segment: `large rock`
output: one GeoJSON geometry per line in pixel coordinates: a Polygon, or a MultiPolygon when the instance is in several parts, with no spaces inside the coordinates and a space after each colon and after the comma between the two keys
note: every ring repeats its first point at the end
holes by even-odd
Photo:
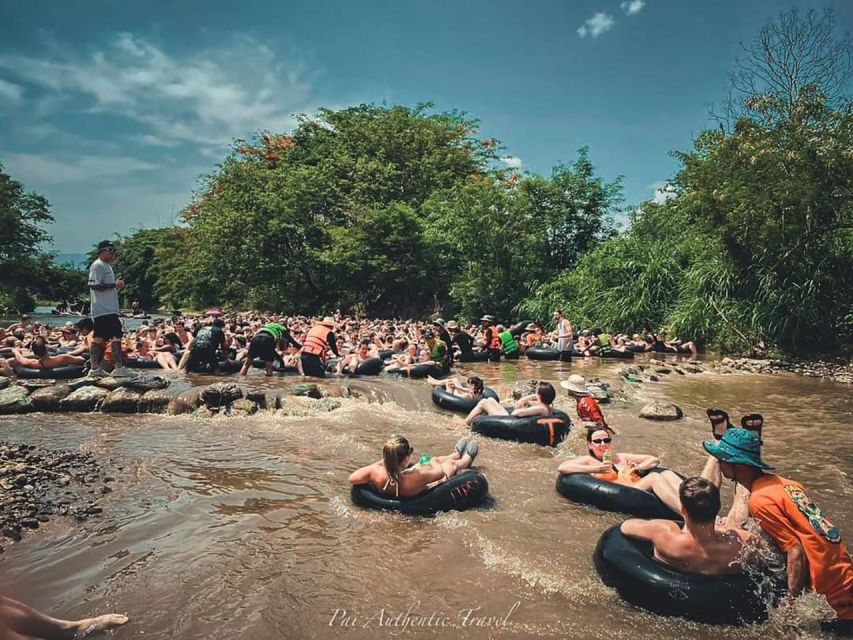
{"type": "Polygon", "coordinates": [[[637,367],[633,366],[625,366],[621,367],[617,370],[617,374],[623,377],[627,378],[630,376],[639,376],[640,371],[637,367]]]}
{"type": "Polygon", "coordinates": [[[27,392],[31,393],[38,389],[52,386],[56,384],[58,380],[52,379],[20,379],[17,383],[20,387],[24,388],[27,392]]]}
{"type": "Polygon", "coordinates": [[[243,389],[234,383],[226,383],[216,383],[202,389],[200,396],[201,400],[207,407],[212,408],[223,406],[227,406],[244,396],[243,389]]]}
{"type": "Polygon", "coordinates": [[[4,376],[0,376],[0,390],[3,390],[10,386],[11,380],[9,377],[4,376]]]}
{"type": "Polygon", "coordinates": [[[176,415],[193,412],[202,404],[200,396],[203,387],[195,387],[191,389],[171,398],[167,408],[167,413],[171,415],[176,415]]]}
{"type": "Polygon", "coordinates": [[[98,378],[85,376],[80,378],[74,379],[66,382],[72,389],[76,390],[83,387],[88,386],[94,386],[101,380],[98,378]]]}
{"type": "Polygon", "coordinates": [[[138,410],[138,405],[141,394],[137,391],[122,387],[110,392],[104,399],[101,405],[101,411],[105,412],[128,413],[136,413],[138,410]]]}
{"type": "Polygon", "coordinates": [[[251,415],[257,412],[258,406],[256,402],[247,398],[242,398],[234,401],[230,406],[230,415],[234,417],[247,416],[251,415]]]}
{"type": "Polygon", "coordinates": [[[246,399],[255,403],[257,408],[264,410],[270,408],[274,408],[274,399],[273,402],[273,406],[270,407],[268,400],[269,400],[267,393],[263,391],[250,391],[246,393],[246,399]]]}
{"type": "Polygon", "coordinates": [[[319,399],[323,397],[323,393],[319,386],[315,383],[304,383],[306,384],[293,385],[287,388],[290,394],[296,396],[306,396],[310,398],[319,399]]]}
{"type": "Polygon", "coordinates": [[[518,400],[523,397],[537,392],[539,384],[539,380],[532,380],[522,381],[520,380],[515,383],[512,390],[512,396],[514,400],[518,400]]]}
{"type": "Polygon", "coordinates": [[[176,395],[167,389],[156,389],[148,391],[141,395],[138,404],[138,411],[141,413],[164,413],[167,409],[171,401],[176,395]]]}
{"type": "Polygon", "coordinates": [[[117,378],[112,376],[108,376],[97,380],[95,384],[96,386],[112,391],[121,387],[122,387],[127,378],[117,378]]]}
{"type": "Polygon", "coordinates": [[[143,393],[151,390],[167,388],[170,384],[169,380],[163,376],[157,375],[137,375],[130,378],[120,379],[124,387],[143,393]]]}
{"type": "Polygon", "coordinates": [[[0,415],[8,415],[28,412],[32,410],[32,406],[25,390],[17,385],[12,385],[0,391],[0,415]]]}
{"type": "Polygon", "coordinates": [[[37,389],[30,394],[29,399],[36,411],[49,412],[59,411],[61,402],[66,397],[72,393],[72,388],[66,384],[60,384],[52,386],[37,389]]]}
{"type": "Polygon", "coordinates": [[[640,417],[651,420],[665,421],[670,420],[677,420],[683,417],[683,411],[677,406],[673,404],[660,402],[653,402],[644,406],[641,410],[640,417]]]}
{"type": "Polygon", "coordinates": [[[64,411],[90,412],[96,410],[100,404],[110,392],[108,390],[95,386],[85,386],[74,391],[60,402],[60,409],[64,411]]]}

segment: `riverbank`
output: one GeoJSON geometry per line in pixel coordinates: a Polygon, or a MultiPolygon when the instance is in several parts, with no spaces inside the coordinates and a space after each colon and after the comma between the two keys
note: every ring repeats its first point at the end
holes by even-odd
{"type": "Polygon", "coordinates": [[[720,362],[720,366],[734,370],[758,373],[793,373],[807,377],[823,379],[846,384],[853,384],[853,361],[844,358],[808,360],[775,358],[771,359],[737,358],[725,357],[720,362]]]}
{"type": "Polygon", "coordinates": [[[20,541],[27,530],[36,530],[56,516],[67,517],[80,522],[103,511],[97,503],[99,498],[112,492],[112,484],[115,480],[106,469],[91,453],[52,449],[47,447],[16,443],[0,442],[0,542],[0,553],[4,552],[4,545],[20,541]]]}

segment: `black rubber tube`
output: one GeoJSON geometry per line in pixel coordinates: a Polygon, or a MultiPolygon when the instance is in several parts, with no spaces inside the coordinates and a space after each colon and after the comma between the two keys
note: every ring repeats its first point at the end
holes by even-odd
{"type": "Polygon", "coordinates": [[[40,369],[20,368],[15,371],[18,378],[27,379],[70,379],[82,377],[84,370],[84,366],[80,365],[67,366],[50,369],[40,369]]]}
{"type": "Polygon", "coordinates": [[[481,504],[488,496],[488,482],[485,476],[476,470],[470,469],[460,472],[441,485],[411,498],[395,498],[382,495],[370,484],[352,486],[351,497],[353,503],[362,507],[382,510],[395,511],[408,515],[429,516],[441,511],[463,511],[481,504]]]}
{"type": "MultiPolygon", "coordinates": [[[[559,474],[556,484],[557,492],[572,502],[593,506],[606,511],[617,512],[644,518],[670,519],[674,520],[681,519],[681,515],[671,511],[655,494],[597,478],[585,473],[559,474]]],[[[658,466],[647,473],[656,473],[666,470],[658,466]]]]}
{"type": "Polygon", "coordinates": [[[389,369],[387,373],[393,376],[417,379],[422,379],[427,377],[440,378],[445,374],[440,367],[436,365],[418,364],[409,366],[400,368],[400,367],[389,369]]]}
{"type": "Polygon", "coordinates": [[[542,347],[530,347],[525,352],[526,357],[533,360],[558,360],[560,357],[560,352],[554,349],[542,347]]]}
{"type": "Polygon", "coordinates": [[[781,590],[776,585],[763,598],[759,593],[756,582],[746,574],[719,576],[707,576],[682,572],[654,560],[652,545],[623,536],[618,525],[609,529],[601,536],[594,553],[595,566],[605,584],[616,589],[622,598],[633,605],[660,615],[682,617],[696,622],[714,624],[740,624],[766,621],[768,607],[778,599],[781,590]]]}
{"type": "Polygon", "coordinates": [[[516,337],[521,334],[525,331],[527,326],[533,322],[532,320],[523,320],[511,326],[509,329],[510,334],[516,337]]]}
{"type": "Polygon", "coordinates": [[[475,418],[471,431],[490,437],[546,446],[556,446],[565,438],[572,428],[572,423],[568,415],[560,411],[554,411],[551,417],[535,417],[519,418],[511,415],[505,416],[480,416],[475,418]]]}
{"type": "MultiPolygon", "coordinates": [[[[464,413],[469,413],[476,405],[479,400],[468,399],[462,398],[453,394],[442,387],[437,387],[433,389],[432,398],[433,403],[444,409],[464,413]]],[[[484,388],[484,397],[490,397],[498,401],[500,400],[497,394],[492,388],[484,388]]]]}

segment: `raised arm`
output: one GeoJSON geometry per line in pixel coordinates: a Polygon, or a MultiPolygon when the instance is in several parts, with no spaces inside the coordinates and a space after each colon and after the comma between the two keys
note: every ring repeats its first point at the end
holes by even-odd
{"type": "Polygon", "coordinates": [[[611,464],[604,464],[589,456],[580,456],[564,461],[558,468],[558,473],[566,475],[582,473],[586,474],[601,473],[605,473],[612,470],[611,464]]]}

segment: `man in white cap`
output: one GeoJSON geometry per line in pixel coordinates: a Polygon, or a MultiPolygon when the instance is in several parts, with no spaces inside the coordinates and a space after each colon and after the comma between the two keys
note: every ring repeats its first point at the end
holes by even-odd
{"type": "Polygon", "coordinates": [[[576,401],[578,417],[582,422],[603,427],[610,430],[599,404],[596,399],[592,397],[586,385],[585,379],[581,376],[577,374],[571,374],[568,379],[560,382],[560,386],[568,391],[569,393],[576,401]]]}

